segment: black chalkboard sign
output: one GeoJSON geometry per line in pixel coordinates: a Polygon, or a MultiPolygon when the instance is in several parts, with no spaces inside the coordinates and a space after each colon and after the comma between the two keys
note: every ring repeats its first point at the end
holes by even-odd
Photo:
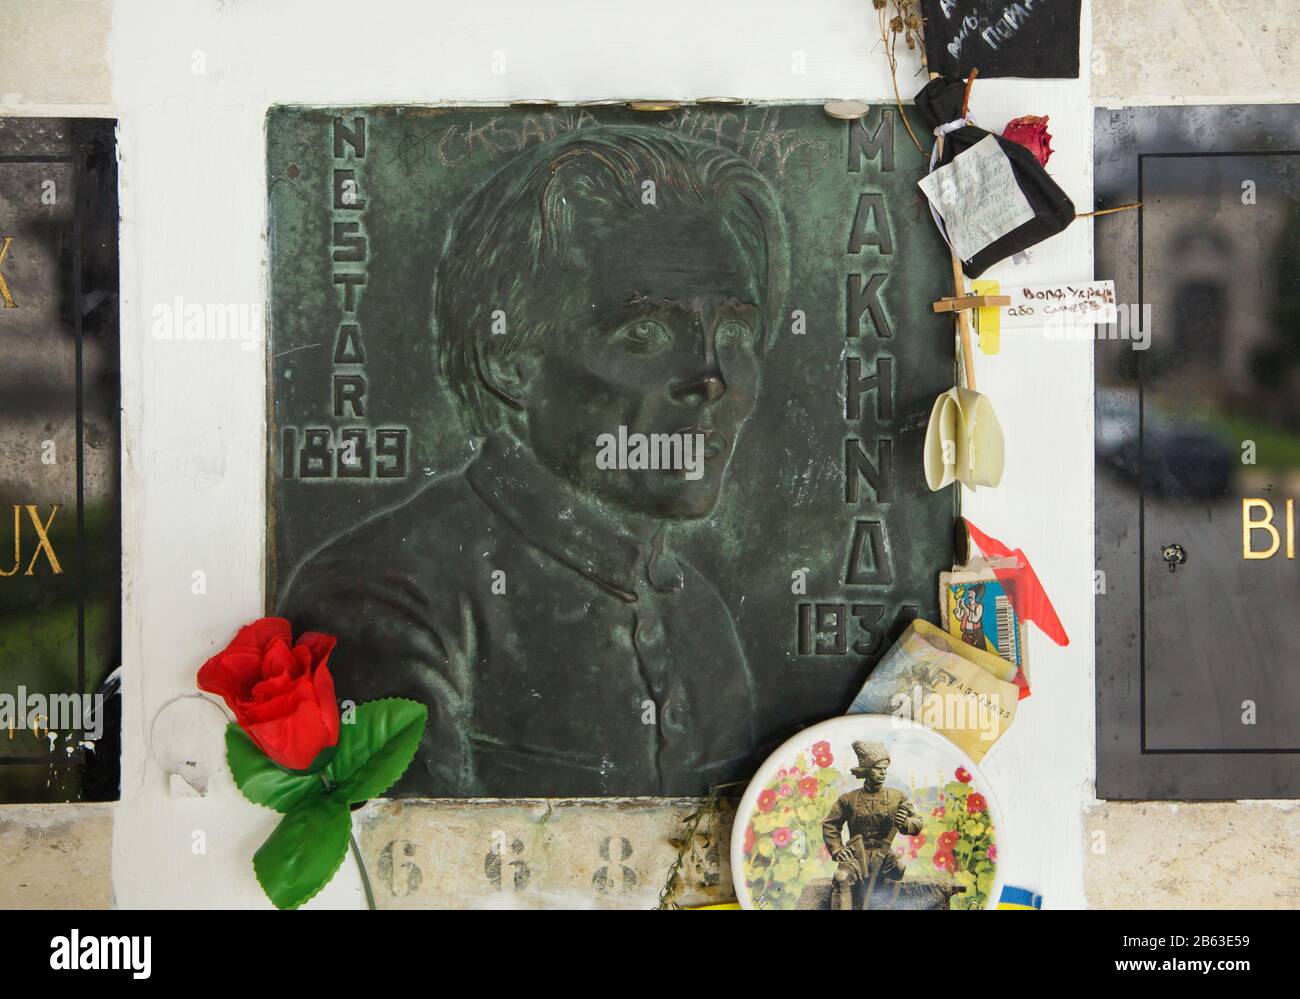
{"type": "Polygon", "coordinates": [[[966,76],[973,67],[984,77],[1078,78],[1080,0],[921,0],[928,70],[950,76],[966,76]]]}

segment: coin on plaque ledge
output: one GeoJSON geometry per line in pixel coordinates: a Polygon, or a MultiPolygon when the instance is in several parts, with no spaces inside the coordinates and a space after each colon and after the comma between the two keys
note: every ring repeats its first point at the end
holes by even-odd
{"type": "Polygon", "coordinates": [[[510,101],[510,107],[518,109],[537,108],[548,108],[560,106],[560,101],[552,99],[519,99],[510,101]]]}
{"type": "Polygon", "coordinates": [[[870,112],[870,106],[863,102],[855,100],[837,100],[827,102],[824,106],[825,113],[830,117],[842,120],[856,120],[864,117],[870,112]]]}
{"type": "Polygon", "coordinates": [[[683,102],[679,100],[667,99],[643,99],[630,101],[627,106],[633,111],[646,112],[661,112],[675,110],[682,107],[683,102]]]}
{"type": "Polygon", "coordinates": [[[739,801],[729,850],[735,891],[742,909],[994,909],[1003,884],[1002,871],[1007,836],[1000,811],[986,778],[967,754],[943,736],[915,722],[887,715],[860,714],[831,719],[806,728],[775,751],[759,768],[739,801]]]}

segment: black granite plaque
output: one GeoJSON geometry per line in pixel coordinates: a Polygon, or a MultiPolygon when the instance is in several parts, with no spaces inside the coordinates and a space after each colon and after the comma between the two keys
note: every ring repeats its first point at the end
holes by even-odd
{"type": "Polygon", "coordinates": [[[0,455],[0,802],[115,800],[118,792],[118,726],[117,669],[120,663],[118,213],[114,122],[109,120],[0,118],[0,455]]]}
{"type": "Polygon", "coordinates": [[[1300,106],[1138,108],[1096,111],[1096,201],[1101,208],[1141,200],[1142,209],[1109,217],[1096,226],[1097,277],[1115,279],[1121,319],[1096,346],[1097,683],[1098,793],[1107,798],[1168,799],[1280,798],[1300,796],[1300,631],[1296,627],[1300,574],[1295,554],[1294,509],[1300,482],[1300,106]]]}

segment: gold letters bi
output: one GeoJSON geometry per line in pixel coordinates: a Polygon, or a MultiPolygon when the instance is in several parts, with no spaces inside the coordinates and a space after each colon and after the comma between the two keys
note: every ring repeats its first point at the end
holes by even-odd
{"type": "MultiPolygon", "coordinates": [[[[1242,503],[1242,542],[1243,558],[1249,560],[1268,559],[1275,555],[1281,546],[1282,540],[1281,534],[1274,524],[1274,507],[1270,501],[1260,498],[1243,498],[1242,503]],[[1271,539],[1267,548],[1255,550],[1252,543],[1254,531],[1264,531],[1271,539]],[[1260,519],[1254,519],[1251,511],[1261,511],[1263,515],[1260,519]]],[[[1286,559],[1295,559],[1295,522],[1294,499],[1287,499],[1285,527],[1286,533],[1286,559]]]]}

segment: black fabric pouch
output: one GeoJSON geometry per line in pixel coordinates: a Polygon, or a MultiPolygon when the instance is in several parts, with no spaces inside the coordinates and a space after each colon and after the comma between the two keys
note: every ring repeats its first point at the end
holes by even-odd
{"type": "MultiPolygon", "coordinates": [[[[1049,175],[1032,152],[1020,143],[998,136],[993,136],[1010,161],[1014,177],[1034,213],[1034,217],[985,247],[969,260],[961,262],[963,271],[970,278],[978,277],[993,265],[1064,230],[1075,219],[1075,208],[1071,200],[1049,175]]],[[[929,131],[960,118],[965,89],[965,81],[939,76],[930,81],[915,97],[915,107],[929,131]]],[[[992,133],[973,125],[968,124],[947,133],[937,168],[952,161],[955,156],[979,142],[992,133]]]]}

